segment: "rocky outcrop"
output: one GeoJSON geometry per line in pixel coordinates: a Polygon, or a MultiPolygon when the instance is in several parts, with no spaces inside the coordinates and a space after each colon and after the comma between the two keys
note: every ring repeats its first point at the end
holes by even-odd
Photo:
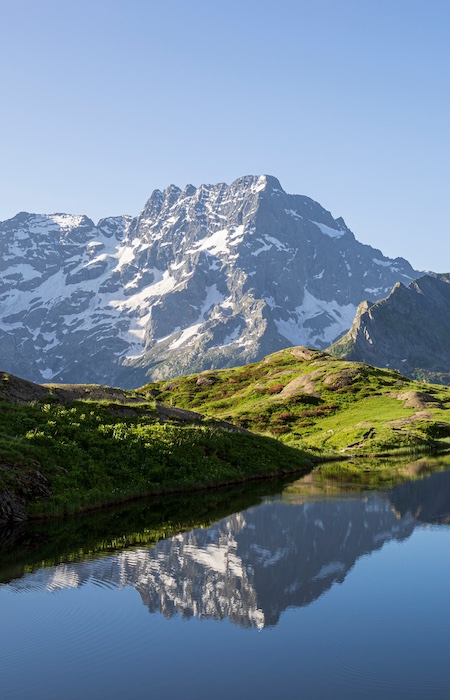
{"type": "Polygon", "coordinates": [[[0,467],[1,477],[6,471],[7,481],[11,486],[0,493],[0,525],[13,522],[22,522],[27,519],[26,506],[36,498],[44,499],[50,496],[50,489],[47,480],[39,470],[30,466],[27,468],[16,468],[12,465],[4,463],[0,463],[0,467]]]}
{"type": "Polygon", "coordinates": [[[20,522],[25,521],[27,517],[20,502],[15,495],[7,491],[0,492],[0,526],[9,522],[20,522]]]}
{"type": "Polygon", "coordinates": [[[411,282],[407,287],[398,282],[386,298],[374,303],[363,302],[359,308],[350,331],[328,348],[329,352],[343,359],[359,361],[376,366],[398,370],[404,375],[417,379],[423,379],[438,383],[450,384],[450,274],[429,274],[411,282]]]}

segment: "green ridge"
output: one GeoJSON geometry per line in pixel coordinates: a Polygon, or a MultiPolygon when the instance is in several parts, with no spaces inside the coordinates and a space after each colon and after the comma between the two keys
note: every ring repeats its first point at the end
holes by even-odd
{"type": "Polygon", "coordinates": [[[450,388],[423,384],[403,377],[397,372],[339,360],[323,352],[304,348],[291,348],[275,353],[256,363],[231,369],[209,371],[164,382],[151,383],[133,392],[94,386],[40,387],[5,374],[0,389],[0,516],[11,500],[19,513],[35,516],[65,514],[146,495],[207,488],[311,468],[312,463],[338,457],[409,453],[450,447],[450,423],[448,419],[450,388]],[[201,416],[176,411],[173,407],[199,412],[201,416]],[[238,432],[223,420],[241,428],[238,432]]]}
{"type": "Polygon", "coordinates": [[[323,352],[304,348],[289,348],[269,356],[260,362],[242,367],[187,376],[166,382],[152,383],[143,388],[163,403],[176,405],[232,422],[249,430],[277,438],[285,444],[325,456],[345,453],[374,455],[401,449],[412,450],[444,447],[449,443],[450,427],[448,412],[450,405],[450,388],[420,383],[404,377],[397,372],[339,360],[323,352]]]}

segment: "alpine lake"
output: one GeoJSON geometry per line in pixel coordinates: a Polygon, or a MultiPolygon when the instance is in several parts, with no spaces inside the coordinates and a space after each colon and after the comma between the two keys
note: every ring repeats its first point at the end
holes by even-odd
{"type": "Polygon", "coordinates": [[[450,456],[400,461],[390,482],[349,485],[336,468],[333,479],[325,478],[319,468],[297,480],[262,481],[236,488],[140,501],[82,516],[48,522],[35,522],[0,530],[0,692],[3,700],[144,698],[169,699],[275,698],[338,699],[402,698],[435,700],[450,697],[450,649],[447,638],[450,619],[450,456]]]}

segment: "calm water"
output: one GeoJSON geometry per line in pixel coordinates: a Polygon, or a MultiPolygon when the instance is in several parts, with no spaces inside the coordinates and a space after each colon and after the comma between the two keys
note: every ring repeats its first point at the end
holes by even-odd
{"type": "Polygon", "coordinates": [[[156,505],[140,505],[91,518],[0,533],[0,672],[1,698],[215,698],[245,697],[266,698],[450,698],[450,649],[448,641],[450,614],[450,470],[376,493],[309,495],[301,489],[260,485],[254,490],[162,501],[156,505]]]}

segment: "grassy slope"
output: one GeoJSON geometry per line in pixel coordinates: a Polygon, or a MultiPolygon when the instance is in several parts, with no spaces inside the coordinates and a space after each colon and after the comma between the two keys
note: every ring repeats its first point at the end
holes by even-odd
{"type": "Polygon", "coordinates": [[[450,405],[450,388],[418,383],[403,377],[397,372],[339,360],[323,352],[294,348],[278,352],[257,363],[232,369],[206,372],[165,382],[148,384],[143,390],[153,392],[159,401],[199,411],[209,416],[227,420],[256,432],[277,437],[286,444],[322,454],[341,452],[360,454],[377,454],[398,449],[414,450],[424,448],[445,447],[450,439],[450,423],[447,418],[450,405]]]}
{"type": "Polygon", "coordinates": [[[310,464],[308,456],[325,457],[339,454],[373,455],[400,449],[408,451],[450,446],[450,424],[448,420],[450,388],[420,384],[391,371],[340,361],[322,352],[293,347],[274,354],[255,364],[150,384],[134,392],[122,392],[122,405],[116,404],[118,390],[109,390],[116,401],[108,401],[108,389],[71,386],[71,394],[55,388],[53,397],[39,385],[15,386],[14,391],[26,392],[17,404],[8,399],[8,385],[15,383],[5,374],[0,389],[0,495],[6,491],[30,514],[49,515],[80,510],[147,494],[204,488],[282,472],[292,472],[310,464]],[[152,396],[162,403],[204,413],[206,420],[200,425],[171,422],[160,424],[152,396]],[[226,420],[258,434],[226,432],[207,418],[226,420]],[[105,400],[93,400],[96,395],[105,396],[105,400]]]}
{"type": "Polygon", "coordinates": [[[0,401],[0,496],[6,492],[30,515],[53,515],[74,512],[143,495],[197,489],[298,470],[310,463],[304,454],[267,437],[225,431],[207,423],[199,425],[180,425],[175,422],[160,424],[153,403],[144,403],[131,409],[116,404],[87,401],[72,401],[63,405],[46,399],[28,404],[13,403],[4,399],[0,401]]]}

